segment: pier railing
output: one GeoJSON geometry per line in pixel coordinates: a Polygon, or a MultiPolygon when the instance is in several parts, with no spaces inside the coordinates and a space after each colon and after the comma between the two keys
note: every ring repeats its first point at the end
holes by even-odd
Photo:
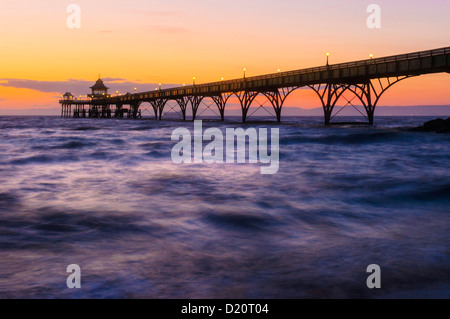
{"type": "Polygon", "coordinates": [[[119,97],[120,100],[150,98],[167,97],[179,95],[208,93],[212,91],[238,90],[244,88],[247,84],[258,81],[275,80],[270,82],[264,82],[265,84],[270,83],[275,86],[283,84],[290,81],[284,81],[285,78],[303,76],[308,74],[332,72],[353,68],[372,67],[375,65],[387,64],[393,62],[409,61],[437,56],[444,56],[450,53],[450,47],[446,47],[437,49],[378,58],[374,58],[351,62],[327,65],[290,71],[280,72],[264,75],[228,80],[172,88],[154,91],[149,91],[135,94],[131,94],[127,97],[119,97]]]}
{"type": "MultiPolygon", "coordinates": [[[[328,81],[348,80],[352,78],[377,78],[381,74],[390,76],[403,75],[409,72],[417,74],[437,72],[429,68],[425,71],[425,67],[422,66],[422,62],[428,58],[441,57],[444,59],[443,66],[448,69],[450,52],[450,47],[446,47],[437,49],[378,58],[374,58],[351,62],[327,65],[290,71],[280,72],[264,75],[192,85],[137,93],[110,97],[102,99],[84,100],[74,100],[72,104],[130,103],[136,101],[148,101],[162,98],[167,99],[196,95],[210,96],[226,92],[236,92],[244,90],[261,89],[267,89],[294,86],[301,86],[322,83],[328,81]],[[403,63],[407,63],[406,69],[399,65],[403,63]],[[393,71],[387,66],[393,66],[393,71]]],[[[68,101],[59,101],[63,103],[68,101]]],[[[430,61],[426,62],[431,65],[430,61]]]]}
{"type": "MultiPolygon", "coordinates": [[[[245,81],[255,81],[259,80],[272,79],[280,77],[305,74],[309,73],[336,70],[353,67],[368,66],[384,63],[410,60],[420,58],[429,57],[446,54],[450,54],[450,47],[447,47],[438,49],[425,51],[421,51],[407,54],[390,56],[386,57],[369,59],[351,62],[330,65],[283,72],[269,74],[260,76],[256,76],[238,79],[214,82],[192,86],[183,87],[183,89],[193,87],[197,88],[215,85],[230,84],[241,83],[245,81]]],[[[180,88],[174,88],[172,89],[167,89],[166,91],[174,90],[180,88]]]]}

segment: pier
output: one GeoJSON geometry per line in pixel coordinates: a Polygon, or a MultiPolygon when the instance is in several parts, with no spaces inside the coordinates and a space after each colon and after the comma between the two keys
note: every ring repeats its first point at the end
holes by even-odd
{"type": "Polygon", "coordinates": [[[91,88],[92,92],[86,100],[77,99],[68,91],[59,102],[62,107],[61,117],[88,118],[141,118],[140,105],[145,102],[150,103],[156,120],[162,120],[165,107],[169,101],[175,101],[180,110],[183,120],[187,120],[186,111],[190,106],[192,113],[191,121],[197,118],[200,105],[204,99],[211,99],[217,107],[221,121],[225,120],[225,110],[227,103],[232,96],[237,97],[241,106],[243,123],[247,121],[249,110],[258,95],[265,96],[275,111],[276,119],[280,123],[283,105],[289,95],[297,89],[307,87],[315,91],[322,104],[324,112],[324,124],[332,124],[333,112],[339,100],[345,92],[350,92],[361,104],[365,110],[364,116],[369,124],[373,124],[375,109],[381,97],[387,90],[400,81],[421,75],[437,73],[450,73],[450,47],[431,50],[378,58],[335,64],[327,64],[323,66],[251,77],[245,77],[238,79],[215,82],[196,85],[195,80],[193,85],[153,91],[129,93],[125,95],[116,95],[108,94],[108,89],[100,78],[91,88]]]}

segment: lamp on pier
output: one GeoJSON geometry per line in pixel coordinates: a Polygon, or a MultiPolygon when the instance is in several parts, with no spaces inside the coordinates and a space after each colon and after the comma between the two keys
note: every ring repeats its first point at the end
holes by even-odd
{"type": "Polygon", "coordinates": [[[329,58],[330,54],[328,51],[326,54],[327,58],[327,62],[326,64],[328,67],[329,63],[329,58]]]}
{"type": "Polygon", "coordinates": [[[193,77],[193,85],[197,84],[196,83],[196,77],[193,77]]]}
{"type": "Polygon", "coordinates": [[[246,73],[247,69],[245,67],[243,70],[244,74],[243,78],[244,76],[244,80],[246,77],[246,73]]]}

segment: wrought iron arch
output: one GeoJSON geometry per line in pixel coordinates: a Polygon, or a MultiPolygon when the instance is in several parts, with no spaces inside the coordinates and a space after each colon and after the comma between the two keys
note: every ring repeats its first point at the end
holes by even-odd
{"type": "Polygon", "coordinates": [[[385,79],[387,79],[388,85],[384,86],[380,78],[377,79],[381,89],[382,90],[377,92],[377,90],[371,79],[365,83],[359,84],[353,84],[349,85],[347,89],[355,95],[360,100],[366,111],[369,124],[373,124],[374,120],[374,115],[375,109],[381,97],[387,90],[397,83],[411,77],[414,77],[414,75],[406,75],[408,76],[397,77],[392,83],[389,77],[385,79]],[[373,102],[372,93],[375,97],[375,100],[373,102]],[[361,91],[358,94],[358,88],[361,91]]]}
{"type": "Polygon", "coordinates": [[[296,86],[294,87],[287,87],[279,88],[273,91],[266,91],[261,93],[269,100],[269,101],[274,109],[276,116],[278,122],[281,122],[281,113],[284,103],[289,95],[300,87],[296,86]]]}
{"type": "Polygon", "coordinates": [[[321,101],[324,111],[325,125],[330,124],[331,119],[333,110],[336,105],[338,101],[342,96],[347,89],[348,91],[349,85],[347,84],[338,84],[326,83],[322,95],[320,92],[323,84],[319,84],[317,90],[314,85],[307,85],[315,91],[321,101]]]}

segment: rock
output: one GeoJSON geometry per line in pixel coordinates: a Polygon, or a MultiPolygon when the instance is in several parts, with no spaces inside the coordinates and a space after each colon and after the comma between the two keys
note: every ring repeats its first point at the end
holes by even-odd
{"type": "Polygon", "coordinates": [[[445,120],[441,118],[424,123],[423,126],[418,127],[413,131],[433,132],[439,133],[443,133],[450,132],[450,117],[445,120]]]}
{"type": "Polygon", "coordinates": [[[450,117],[446,119],[444,124],[442,128],[436,132],[439,133],[445,133],[450,132],[450,117]]]}

